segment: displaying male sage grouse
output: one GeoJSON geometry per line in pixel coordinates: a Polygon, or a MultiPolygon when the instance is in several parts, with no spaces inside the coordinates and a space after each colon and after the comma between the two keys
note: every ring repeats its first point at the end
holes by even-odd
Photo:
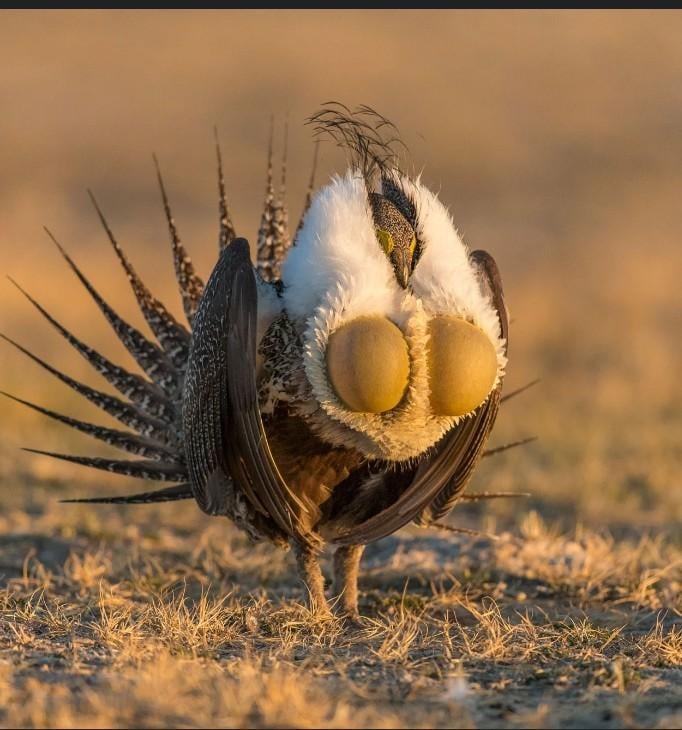
{"type": "Polygon", "coordinates": [[[16,344],[29,357],[136,433],[93,425],[20,401],[46,415],[138,457],[129,461],[35,452],[116,473],[176,484],[157,491],[134,495],[73,501],[144,503],[194,498],[204,513],[227,516],[255,540],[268,539],[281,546],[292,545],[314,609],[328,611],[318,556],[325,541],[334,545],[334,594],[343,613],[357,617],[357,573],[363,547],[412,522],[425,526],[444,517],[459,499],[481,456],[498,411],[507,356],[508,323],[499,274],[493,258],[485,251],[467,251],[444,205],[421,182],[402,173],[386,133],[395,128],[366,106],[353,111],[332,103],[309,119],[315,128],[348,149],[352,165],[313,196],[311,182],[305,214],[290,247],[284,203],[273,191],[271,143],[266,204],[258,236],[256,267],[252,264],[247,240],[236,237],[228,210],[219,147],[220,257],[205,287],[180,242],[160,175],[159,180],[172,243],[176,272],[190,329],[177,321],[140,280],[95,203],[101,222],[129,280],[156,343],[120,318],[56,241],[59,250],[147,377],[123,370],[70,333],[27,294],[30,301],[123,397],[114,397],[77,382],[16,344]]]}

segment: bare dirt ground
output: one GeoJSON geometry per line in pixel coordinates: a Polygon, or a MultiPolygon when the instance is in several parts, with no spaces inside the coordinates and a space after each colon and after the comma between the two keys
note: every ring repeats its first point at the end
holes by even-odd
{"type": "MultiPolygon", "coordinates": [[[[149,156],[160,154],[181,232],[203,276],[215,261],[217,224],[211,128],[219,125],[228,167],[228,189],[238,230],[253,239],[260,207],[269,113],[290,111],[291,218],[296,222],[309,170],[312,144],[301,120],[327,98],[372,104],[397,122],[426,183],[442,192],[468,245],[490,249],[500,263],[512,316],[508,391],[540,376],[543,382],[504,406],[490,445],[537,433],[539,441],[484,461],[469,489],[531,492],[531,498],[466,505],[450,515],[449,524],[495,533],[498,539],[410,528],[367,548],[360,584],[364,627],[317,621],[305,611],[291,556],[266,545],[251,545],[225,520],[207,518],[190,502],[144,507],[61,505],[59,498],[132,491],[139,484],[19,452],[21,445],[72,453],[110,453],[7,400],[0,405],[0,724],[9,727],[680,727],[682,723],[682,439],[680,242],[682,13],[613,13],[32,13],[2,12],[0,16],[0,244],[2,267],[73,331],[126,367],[134,367],[40,232],[46,222],[124,317],[142,327],[132,296],[82,192],[93,186],[124,247],[156,295],[181,314],[149,156]]],[[[0,329],[77,378],[107,389],[8,283],[0,286],[0,329]]],[[[0,389],[102,424],[107,420],[7,345],[0,348],[0,389]]],[[[322,154],[321,181],[344,160],[328,148],[322,154]]]]}

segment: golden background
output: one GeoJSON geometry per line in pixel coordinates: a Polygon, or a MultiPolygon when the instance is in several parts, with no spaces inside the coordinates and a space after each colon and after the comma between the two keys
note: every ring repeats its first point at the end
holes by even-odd
{"type": "MultiPolygon", "coordinates": [[[[125,278],[89,204],[85,188],[93,188],[119,240],[150,288],[179,316],[181,312],[151,155],[159,155],[181,234],[202,275],[208,276],[217,252],[217,205],[212,128],[217,124],[222,142],[230,203],[238,232],[254,241],[264,189],[265,155],[271,113],[276,117],[276,148],[280,152],[283,120],[289,115],[289,204],[293,226],[298,219],[312,158],[311,131],[302,122],[327,99],[374,106],[396,123],[410,151],[407,169],[422,170],[425,183],[440,192],[468,246],[490,250],[501,267],[512,318],[508,388],[541,376],[542,384],[509,404],[498,423],[495,443],[537,432],[540,442],[484,465],[476,479],[478,488],[528,489],[543,515],[602,526],[675,526],[682,517],[680,490],[682,251],[682,14],[676,12],[264,11],[3,12],[0,17],[0,248],[3,272],[14,277],[68,328],[126,367],[132,363],[42,230],[47,224],[107,299],[138,327],[143,323],[125,278]]],[[[94,450],[89,440],[5,400],[0,403],[0,477],[9,486],[17,474],[71,478],[126,492],[126,480],[51,462],[16,450],[23,445],[82,453],[94,450]]],[[[100,389],[108,388],[6,280],[0,283],[0,329],[66,371],[100,389]]],[[[48,406],[106,421],[63,386],[3,342],[0,348],[0,387],[48,406]]],[[[322,146],[318,183],[344,166],[343,155],[328,143],[322,146]]]]}

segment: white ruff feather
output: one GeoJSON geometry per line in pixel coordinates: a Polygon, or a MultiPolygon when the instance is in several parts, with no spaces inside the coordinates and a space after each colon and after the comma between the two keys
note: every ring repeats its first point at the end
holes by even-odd
{"type": "Polygon", "coordinates": [[[292,318],[307,319],[322,302],[326,295],[352,279],[355,283],[356,295],[352,304],[355,316],[385,311],[396,306],[398,287],[391,264],[377,243],[364,181],[359,173],[348,171],[344,177],[335,177],[330,184],[319,191],[306,214],[303,226],[282,266],[282,280],[286,287],[284,295],[285,307],[292,318]]]}
{"type": "Polygon", "coordinates": [[[282,267],[284,306],[303,338],[305,374],[309,390],[295,406],[324,440],[335,445],[356,448],[367,457],[402,461],[417,457],[435,443],[462,418],[435,416],[430,407],[427,364],[428,320],[436,314],[455,314],[478,325],[495,344],[498,355],[498,378],[502,376],[505,363],[496,312],[482,291],[468,258],[468,254],[442,204],[418,182],[401,179],[402,184],[419,205],[419,236],[425,248],[411,278],[412,292],[403,290],[397,282],[391,264],[377,242],[365,184],[360,174],[349,170],[344,177],[337,177],[315,197],[294,247],[290,251],[282,267]],[[338,399],[329,381],[326,365],[326,352],[329,335],[343,324],[364,315],[385,316],[401,328],[409,348],[410,373],[406,395],[398,406],[390,412],[375,414],[352,412],[338,399]]]}

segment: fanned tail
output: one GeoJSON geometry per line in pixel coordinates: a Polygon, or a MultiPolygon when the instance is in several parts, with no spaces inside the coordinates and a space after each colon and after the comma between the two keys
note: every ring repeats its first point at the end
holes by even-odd
{"type": "MultiPolygon", "coordinates": [[[[126,431],[81,420],[7,393],[1,394],[55,421],[138,458],[122,459],[74,455],[30,448],[25,451],[109,472],[149,480],[179,483],[165,489],[124,496],[87,498],[64,501],[99,503],[148,503],[190,498],[194,495],[187,471],[181,408],[192,335],[151,292],[138,274],[119,243],[93,194],[89,193],[102,227],[125,273],[146,322],[153,335],[152,339],[124,320],[103,297],[49,230],[45,230],[70,268],[88,292],[119,339],[143,371],[144,376],[130,372],[112,361],[74,335],[15,282],[17,288],[63,338],[102,376],[117,390],[121,397],[97,390],[71,377],[4,335],[0,336],[48,372],[130,430],[126,431]]],[[[280,183],[276,193],[273,181],[273,128],[269,142],[265,204],[258,235],[258,272],[263,280],[278,283],[282,260],[291,243],[286,204],[288,121],[285,125],[280,183]]],[[[175,272],[186,316],[191,327],[205,288],[179,236],[158,162],[153,158],[171,242],[175,272]]],[[[228,209],[221,151],[216,131],[220,229],[219,242],[221,250],[235,239],[235,229],[228,209]]],[[[318,151],[316,146],[304,213],[311,202],[318,151]]]]}
{"type": "MultiPolygon", "coordinates": [[[[18,289],[39,312],[80,355],[126,399],[97,390],[71,377],[4,335],[0,336],[62,382],[132,431],[125,431],[80,420],[4,392],[2,394],[45,416],[118,449],[141,458],[134,461],[64,454],[35,449],[26,451],[118,474],[150,480],[182,483],[160,492],[148,492],[130,497],[94,498],[88,501],[136,503],[182,499],[192,496],[185,461],[180,407],[191,340],[191,333],[172,316],[166,307],[154,297],[138,275],[116,239],[94,196],[89,194],[106,234],[125,272],[146,321],[158,341],[158,345],[120,317],[103,298],[50,231],[46,231],[71,269],[89,293],[119,338],[149,379],[120,367],[75,336],[15,282],[18,289]]],[[[166,217],[171,235],[176,272],[186,312],[190,322],[204,288],[178,238],[161,175],[156,165],[166,217]]],[[[220,169],[222,226],[229,225],[220,169]]]]}

